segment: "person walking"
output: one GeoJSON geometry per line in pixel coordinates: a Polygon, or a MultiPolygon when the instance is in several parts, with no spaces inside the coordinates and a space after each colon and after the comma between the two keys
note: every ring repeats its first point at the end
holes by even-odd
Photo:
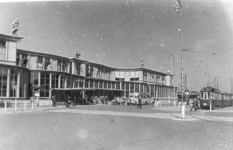
{"type": "Polygon", "coordinates": [[[52,101],[53,105],[51,106],[56,107],[56,100],[54,94],[52,97],[52,101]]]}
{"type": "Polygon", "coordinates": [[[141,108],[140,109],[142,108],[142,103],[141,98],[138,94],[138,101],[137,108],[141,108]]]}
{"type": "Polygon", "coordinates": [[[193,100],[192,106],[190,110],[191,112],[193,108],[195,112],[196,110],[197,112],[198,106],[198,102],[197,97],[195,100],[193,100]]]}
{"type": "Polygon", "coordinates": [[[71,99],[69,95],[68,94],[67,101],[67,107],[69,107],[71,103],[71,99]]]}

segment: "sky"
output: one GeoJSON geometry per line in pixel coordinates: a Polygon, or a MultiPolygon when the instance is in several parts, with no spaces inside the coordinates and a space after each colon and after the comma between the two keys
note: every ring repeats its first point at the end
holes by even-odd
{"type": "Polygon", "coordinates": [[[140,68],[142,59],[145,68],[163,72],[171,71],[174,76],[176,86],[181,83],[181,28],[183,35],[183,48],[188,50],[184,52],[184,73],[187,77],[187,85],[189,90],[194,90],[198,91],[208,84],[214,86],[214,78],[218,76],[218,81],[219,89],[223,92],[231,92],[231,78],[233,78],[233,1],[229,0],[181,0],[182,6],[182,29],[180,24],[181,16],[180,11],[175,14],[174,6],[178,0],[85,0],[81,1],[28,1],[24,2],[20,1],[14,1],[8,2],[0,1],[0,33],[5,34],[10,34],[12,27],[12,23],[15,19],[19,18],[19,30],[18,35],[24,38],[17,46],[20,49],[52,54],[71,58],[75,57],[76,52],[81,53],[81,59],[96,63],[118,68],[140,68]]]}

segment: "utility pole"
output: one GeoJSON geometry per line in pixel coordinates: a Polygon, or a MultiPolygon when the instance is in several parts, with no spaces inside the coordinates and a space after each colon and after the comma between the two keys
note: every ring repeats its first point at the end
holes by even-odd
{"type": "Polygon", "coordinates": [[[181,99],[182,103],[181,112],[181,118],[184,119],[185,117],[185,106],[183,101],[184,95],[183,97],[184,87],[184,61],[183,63],[184,59],[184,52],[185,50],[183,48],[183,28],[182,30],[183,22],[182,6],[182,5],[180,0],[177,0],[177,2],[175,6],[175,12],[180,12],[180,34],[181,44],[180,42],[181,48],[181,99]]]}
{"type": "Polygon", "coordinates": [[[172,55],[170,55],[169,58],[172,57],[173,57],[173,88],[174,98],[174,102],[176,97],[175,90],[175,78],[174,80],[175,72],[175,57],[172,55]]]}

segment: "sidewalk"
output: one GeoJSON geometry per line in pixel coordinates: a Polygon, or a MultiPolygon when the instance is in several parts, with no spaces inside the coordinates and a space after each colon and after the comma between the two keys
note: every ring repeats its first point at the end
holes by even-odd
{"type": "Polygon", "coordinates": [[[33,107],[30,103],[30,105],[26,105],[26,107],[22,106],[16,108],[13,106],[14,107],[10,107],[4,108],[0,107],[0,114],[15,113],[28,112],[39,111],[43,111],[51,109],[55,109],[66,108],[65,106],[59,105],[56,107],[48,106],[44,106],[38,107],[38,105],[37,104],[33,104],[33,107]]]}
{"type": "MultiPolygon", "coordinates": [[[[217,108],[213,110],[210,111],[209,109],[200,109],[196,111],[190,111],[190,107],[186,107],[185,110],[185,118],[194,118],[200,120],[214,121],[218,121],[233,122],[233,107],[217,108]]],[[[171,103],[165,102],[163,104],[162,102],[162,107],[155,107],[152,109],[158,110],[162,112],[176,116],[180,118],[181,118],[181,107],[175,106],[174,107],[171,103]]]]}
{"type": "MultiPolygon", "coordinates": [[[[211,111],[206,109],[207,110],[204,110],[190,111],[190,107],[186,107],[185,110],[185,118],[181,120],[181,107],[175,106],[173,106],[173,103],[169,103],[165,101],[163,101],[161,107],[154,107],[154,104],[146,108],[148,109],[142,109],[141,114],[137,112],[121,111],[122,112],[113,109],[107,105],[76,105],[76,107],[82,108],[80,109],[64,109],[66,105],[57,105],[57,107],[48,106],[37,107],[39,106],[35,103],[28,103],[25,108],[24,104],[20,107],[14,108],[16,107],[10,107],[4,108],[0,108],[0,114],[19,113],[27,112],[42,111],[47,111],[45,110],[52,111],[72,111],[78,113],[80,113],[80,111],[89,112],[93,112],[93,110],[96,114],[101,113],[109,113],[111,114],[113,112],[119,114],[123,113],[124,114],[136,113],[137,117],[141,115],[145,117],[163,118],[167,118],[175,120],[191,121],[196,120],[220,121],[222,121],[233,122],[233,107],[229,107],[216,109],[211,111]],[[89,106],[91,107],[86,107],[89,106]]],[[[125,107],[125,110],[127,110],[127,107],[125,107]]]]}

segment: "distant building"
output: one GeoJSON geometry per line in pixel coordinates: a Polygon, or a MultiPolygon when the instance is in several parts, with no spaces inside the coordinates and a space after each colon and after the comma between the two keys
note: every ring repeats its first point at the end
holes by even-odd
{"type": "Polygon", "coordinates": [[[84,95],[91,95],[102,96],[106,95],[112,98],[116,96],[127,96],[133,92],[147,92],[153,97],[167,98],[168,96],[172,97],[177,94],[174,92],[171,72],[165,73],[143,68],[123,69],[109,67],[95,63],[80,59],[79,57],[69,58],[50,54],[24,50],[17,48],[17,42],[21,41],[24,37],[0,34],[0,99],[28,99],[33,96],[35,91],[39,89],[40,98],[46,100],[46,99],[50,100],[52,95],[55,95],[57,101],[62,101],[69,95],[72,97],[84,97],[84,95]]]}

